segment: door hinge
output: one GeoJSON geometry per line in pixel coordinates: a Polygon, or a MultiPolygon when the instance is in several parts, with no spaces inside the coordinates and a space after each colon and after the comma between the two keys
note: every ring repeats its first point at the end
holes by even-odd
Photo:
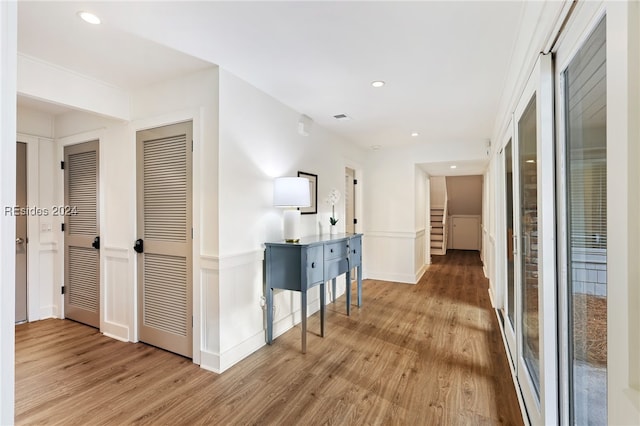
{"type": "Polygon", "coordinates": [[[64,232],[65,230],[65,223],[61,223],[61,231],[64,232]]]}
{"type": "Polygon", "coordinates": [[[64,295],[65,293],[65,286],[61,286],[61,294],[64,295]]]}
{"type": "Polygon", "coordinates": [[[357,179],[354,179],[353,183],[354,185],[358,184],[358,183],[357,179]]]}
{"type": "Polygon", "coordinates": [[[62,161],[61,160],[60,165],[61,170],[64,170],[65,168],[65,163],[66,162],[62,161]]]}
{"type": "Polygon", "coordinates": [[[194,233],[193,232],[193,228],[191,228],[191,237],[193,240],[194,233]]]}
{"type": "Polygon", "coordinates": [[[355,224],[359,223],[358,222],[358,221],[355,217],[353,220],[354,225],[355,224]]]}
{"type": "Polygon", "coordinates": [[[191,145],[191,152],[193,152],[194,143],[192,138],[191,145]]]}

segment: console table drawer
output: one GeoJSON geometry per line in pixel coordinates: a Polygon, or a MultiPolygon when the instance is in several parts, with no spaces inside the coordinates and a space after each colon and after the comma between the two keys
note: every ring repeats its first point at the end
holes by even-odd
{"type": "Polygon", "coordinates": [[[340,241],[334,243],[326,244],[324,247],[324,257],[325,261],[334,259],[339,258],[343,258],[347,257],[348,249],[348,241],[340,241]]]}
{"type": "Polygon", "coordinates": [[[324,262],[324,273],[326,277],[331,279],[345,273],[349,270],[349,261],[345,258],[341,258],[343,259],[339,259],[329,260],[324,262]]]}
{"type": "Polygon", "coordinates": [[[314,246],[316,247],[311,247],[306,250],[307,259],[306,263],[308,284],[309,286],[318,283],[323,282],[323,246],[314,246]]]}

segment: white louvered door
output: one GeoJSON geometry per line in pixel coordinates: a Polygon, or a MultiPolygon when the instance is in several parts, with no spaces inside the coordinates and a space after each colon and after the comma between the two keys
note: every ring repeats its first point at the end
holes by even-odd
{"type": "Polygon", "coordinates": [[[76,145],[64,147],[65,205],[52,207],[51,215],[64,215],[65,251],[65,317],[98,328],[100,327],[100,266],[99,243],[98,167],[99,161],[98,152],[99,144],[97,140],[76,145]]]}
{"type": "Polygon", "coordinates": [[[138,240],[135,247],[138,254],[138,308],[139,340],[188,357],[192,357],[192,192],[191,188],[192,152],[192,122],[187,122],[138,132],[137,137],[138,172],[138,240]]]}

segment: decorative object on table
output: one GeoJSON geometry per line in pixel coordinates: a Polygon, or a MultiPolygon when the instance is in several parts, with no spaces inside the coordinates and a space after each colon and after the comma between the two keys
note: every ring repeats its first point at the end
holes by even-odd
{"type": "Polygon", "coordinates": [[[300,207],[299,209],[302,215],[309,214],[317,214],[317,188],[318,176],[307,172],[298,171],[298,177],[306,178],[309,180],[310,198],[310,207],[300,207]]]}
{"type": "Polygon", "coordinates": [[[337,232],[336,224],[339,223],[335,213],[335,205],[340,201],[341,193],[336,189],[332,189],[327,197],[326,202],[332,206],[332,214],[330,218],[330,234],[334,236],[337,232]]]}
{"type": "Polygon", "coordinates": [[[285,208],[284,215],[284,240],[291,243],[299,241],[301,236],[300,223],[300,211],[296,208],[301,207],[308,207],[310,204],[309,180],[303,177],[281,177],[274,180],[274,206],[285,208]]]}

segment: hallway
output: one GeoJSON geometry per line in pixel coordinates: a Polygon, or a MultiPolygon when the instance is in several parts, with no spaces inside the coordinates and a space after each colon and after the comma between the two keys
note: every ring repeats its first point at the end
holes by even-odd
{"type": "Polygon", "coordinates": [[[103,336],[94,329],[72,322],[52,319],[16,326],[16,424],[367,424],[523,424],[495,314],[491,306],[478,252],[450,250],[446,256],[437,256],[422,280],[415,286],[366,279],[363,285],[363,306],[346,317],[343,297],[327,308],[326,338],[319,338],[319,314],[310,317],[307,355],[300,354],[300,327],[295,327],[221,375],[203,370],[189,360],[147,345],[125,343],[103,336]]]}

